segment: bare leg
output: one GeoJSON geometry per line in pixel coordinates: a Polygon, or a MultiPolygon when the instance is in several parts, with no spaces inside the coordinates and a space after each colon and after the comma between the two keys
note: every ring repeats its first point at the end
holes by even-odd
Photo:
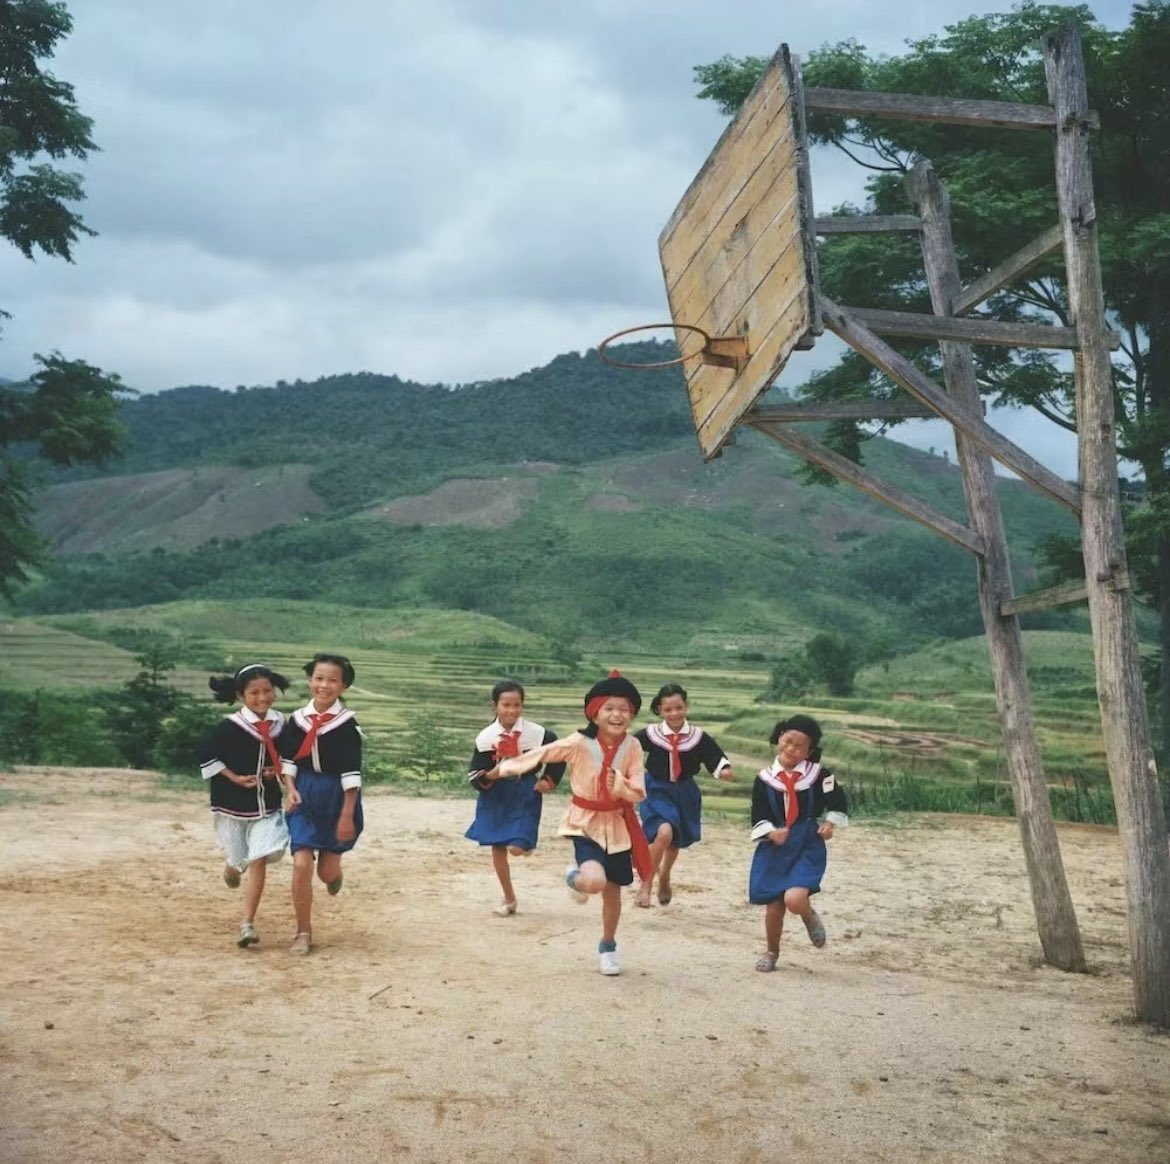
{"type": "Polygon", "coordinates": [[[648,879],[640,883],[635,899],[635,904],[642,908],[649,908],[651,904],[651,892],[654,878],[663,859],[663,854],[669,850],[670,843],[673,839],[673,830],[670,824],[665,822],[660,825],[654,838],[650,845],[651,871],[648,879]]]}
{"type": "Polygon", "coordinates": [[[492,865],[501,887],[503,904],[514,903],[515,899],[514,889],[510,874],[509,855],[507,847],[502,844],[491,846],[492,865]]]}
{"type": "Polygon", "coordinates": [[[248,867],[245,899],[244,922],[254,922],[259,903],[265,886],[266,878],[267,862],[263,857],[252,861],[248,867]]]}
{"type": "Polygon", "coordinates": [[[588,894],[600,893],[610,884],[607,880],[604,867],[600,862],[593,860],[587,860],[580,866],[574,881],[576,890],[588,894]]]}
{"type": "Polygon", "coordinates": [[[784,902],[788,909],[800,916],[814,946],[821,949],[826,943],[826,934],[818,914],[813,908],[808,890],[803,888],[791,888],[784,893],[784,902]]]}
{"type": "Polygon", "coordinates": [[[669,903],[672,897],[672,892],[670,879],[672,869],[678,857],[680,849],[668,847],[664,853],[659,873],[658,888],[658,899],[660,904],[665,905],[669,903]]]}
{"type": "Polygon", "coordinates": [[[607,881],[602,891],[602,941],[616,941],[616,934],[621,912],[621,886],[607,881]]]}
{"type": "Polygon", "coordinates": [[[775,970],[786,909],[784,899],[780,898],[766,904],[765,910],[765,922],[766,952],[756,961],[756,969],[763,972],[769,972],[775,970]]]}
{"type": "Polygon", "coordinates": [[[321,852],[318,857],[316,868],[318,879],[327,885],[336,881],[341,875],[341,870],[342,853],[321,852]]]}
{"type": "Polygon", "coordinates": [[[311,934],[312,878],[315,864],[313,849],[299,849],[293,855],[292,895],[298,934],[311,934]]]}

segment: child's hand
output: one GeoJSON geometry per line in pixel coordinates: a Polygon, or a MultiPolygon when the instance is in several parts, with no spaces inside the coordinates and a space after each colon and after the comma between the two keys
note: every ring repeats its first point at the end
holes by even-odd
{"type": "Polygon", "coordinates": [[[732,767],[726,767],[718,774],[717,779],[724,781],[734,781],[735,777],[732,767]]]}
{"type": "Polygon", "coordinates": [[[290,782],[286,784],[286,806],[285,811],[289,813],[293,812],[302,803],[302,799],[294,784],[290,782]]]}
{"type": "Polygon", "coordinates": [[[787,840],[789,836],[789,830],[786,826],[785,828],[776,829],[769,833],[769,839],[773,844],[778,846],[784,844],[787,840]]]}
{"type": "Polygon", "coordinates": [[[818,827],[818,836],[826,840],[831,838],[834,834],[834,825],[830,822],[825,822],[818,827]]]}
{"type": "Polygon", "coordinates": [[[355,824],[352,815],[343,815],[339,818],[336,830],[336,837],[338,841],[343,843],[354,839],[356,834],[355,824]]]}
{"type": "Polygon", "coordinates": [[[624,772],[611,768],[608,773],[607,782],[611,795],[616,798],[627,798],[626,794],[629,790],[630,786],[627,778],[624,772]]]}
{"type": "Polygon", "coordinates": [[[555,786],[552,780],[546,777],[542,777],[534,785],[535,791],[542,794],[552,791],[555,786]]]}
{"type": "Polygon", "coordinates": [[[479,773],[480,778],[486,781],[495,781],[502,778],[498,764],[492,768],[479,773]]]}
{"type": "Polygon", "coordinates": [[[241,787],[246,788],[255,788],[257,784],[257,777],[253,775],[239,775],[224,769],[223,774],[227,776],[232,782],[241,787]]]}

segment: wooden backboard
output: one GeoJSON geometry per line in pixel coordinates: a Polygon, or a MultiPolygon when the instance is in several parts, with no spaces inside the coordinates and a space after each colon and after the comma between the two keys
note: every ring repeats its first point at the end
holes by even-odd
{"type": "Polygon", "coordinates": [[[715,457],[741,418],[774,381],[795,347],[809,347],[821,329],[816,296],[815,241],[800,67],[782,45],[734,120],[729,124],[659,237],[659,249],[673,323],[695,325],[713,337],[747,337],[747,353],[738,368],[703,363],[697,356],[705,346],[701,334],[680,328],[675,332],[681,354],[697,357],[684,363],[693,420],[704,459],[715,457]]]}

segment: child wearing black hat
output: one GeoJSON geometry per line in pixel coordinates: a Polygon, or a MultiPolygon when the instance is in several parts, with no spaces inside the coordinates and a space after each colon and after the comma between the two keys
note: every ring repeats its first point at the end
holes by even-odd
{"type": "Polygon", "coordinates": [[[818,892],[827,864],[826,842],[837,828],[848,824],[846,795],[831,772],[821,766],[821,727],[814,718],[798,714],[777,723],[769,739],[776,749],[776,760],[758,774],[753,787],[751,839],[756,843],[749,879],[749,902],[765,905],[766,952],[756,961],[756,970],[769,973],[776,968],[785,913],[791,911],[801,918],[814,946],[821,949],[827,942],[824,926],[811,904],[810,895],[818,892]]]}
{"type": "Polygon", "coordinates": [[[504,759],[486,777],[522,775],[544,763],[564,761],[568,766],[572,799],[557,833],[573,840],[577,861],[566,870],[565,881],[574,900],[582,904],[591,894],[602,894],[602,935],[599,947],[601,973],[608,975],[620,974],[615,937],[621,910],[621,887],[632,884],[635,866],[643,880],[650,875],[649,848],[633,807],[646,797],[641,744],[626,731],[641,706],[641,696],[631,682],[615,671],[588,690],[583,705],[590,726],[516,758],[504,759]]]}

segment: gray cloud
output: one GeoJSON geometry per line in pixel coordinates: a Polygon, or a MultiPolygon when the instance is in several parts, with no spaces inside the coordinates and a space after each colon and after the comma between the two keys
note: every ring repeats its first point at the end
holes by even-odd
{"type": "MultiPolygon", "coordinates": [[[[102,150],[85,164],[85,218],[101,236],[78,247],[75,266],[0,252],[1,303],[15,315],[4,328],[0,370],[13,377],[29,372],[32,352],[58,349],[122,373],[128,383],[148,391],[183,383],[265,383],[361,368],[450,383],[514,374],[566,350],[583,350],[617,328],[664,317],[665,309],[656,236],[723,128],[717,110],[694,97],[693,67],[727,53],[767,55],[785,40],[799,53],[850,36],[884,52],[970,14],[970,0],[901,5],[896,18],[867,0],[817,7],[750,0],[724,7],[701,0],[492,0],[398,0],[249,0],[169,0],[164,4],[107,0],[74,8],[75,29],[52,68],[74,86],[102,150]]],[[[837,154],[816,157],[813,180],[819,210],[860,195],[863,174],[837,154]]],[[[1112,24],[1127,20],[1129,5],[1113,0],[1096,8],[1112,24]]]]}

